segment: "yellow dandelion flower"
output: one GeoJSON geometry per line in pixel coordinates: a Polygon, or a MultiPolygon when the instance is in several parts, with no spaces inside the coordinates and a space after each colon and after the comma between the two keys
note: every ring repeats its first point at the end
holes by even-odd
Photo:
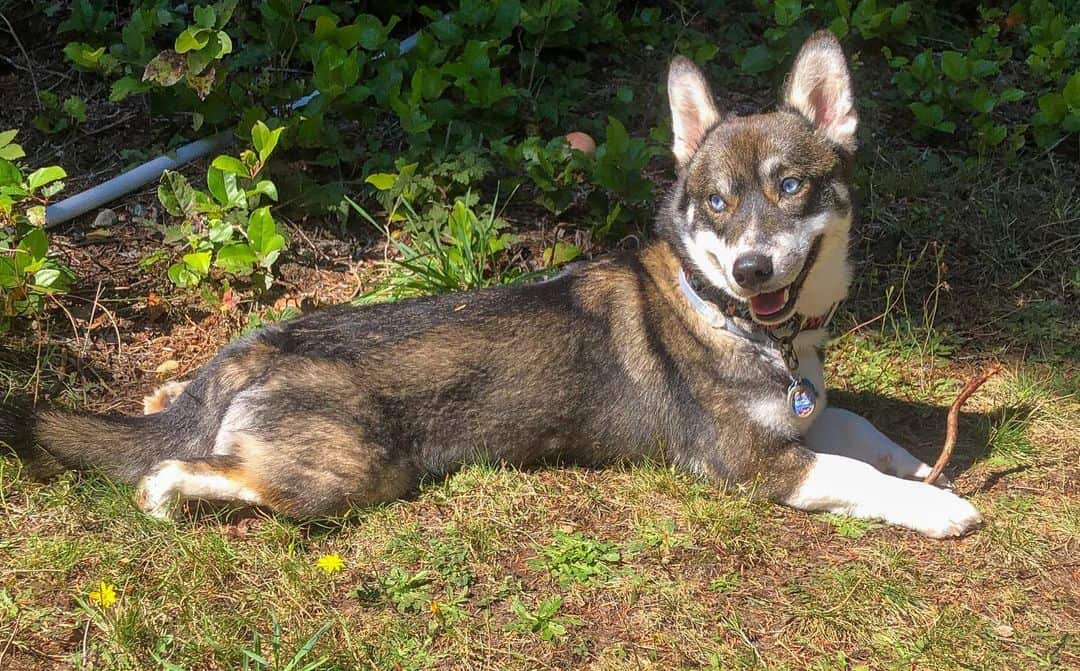
{"type": "Polygon", "coordinates": [[[328,573],[333,573],[341,570],[344,566],[344,562],[340,556],[336,553],[325,555],[319,558],[316,563],[317,567],[328,573]]]}
{"type": "Polygon", "coordinates": [[[429,610],[433,615],[437,617],[441,615],[441,610],[442,612],[441,605],[436,601],[431,601],[429,604],[429,610]]]}
{"type": "Polygon", "coordinates": [[[97,590],[91,591],[88,596],[91,601],[106,609],[112,606],[116,602],[117,598],[115,589],[115,585],[109,583],[101,579],[97,590]]]}

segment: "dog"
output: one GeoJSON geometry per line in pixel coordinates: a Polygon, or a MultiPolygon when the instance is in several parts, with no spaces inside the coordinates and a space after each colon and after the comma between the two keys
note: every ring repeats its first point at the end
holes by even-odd
{"type": "Polygon", "coordinates": [[[952,492],[920,481],[931,469],[854,413],[827,407],[821,356],[826,324],[849,287],[848,235],[852,219],[851,181],[857,119],[849,69],[838,41],[824,30],[805,41],[787,78],[778,111],[742,117],[719,112],[703,73],[686,58],[674,58],[667,77],[677,179],[657,217],[657,238],[636,250],[581,264],[548,280],[365,307],[334,306],[254,332],[223,348],[189,383],[173,384],[147,400],[144,416],[96,415],[46,407],[16,418],[10,408],[1,423],[5,439],[25,455],[40,451],[71,469],[95,469],[136,486],[136,502],[150,516],[173,520],[183,499],[201,499],[267,507],[296,519],[324,516],[410,496],[422,481],[479,462],[522,466],[558,462],[606,464],[654,459],[725,486],[734,485],[798,509],[880,519],[938,539],[966,534],[981,522],[977,509],[952,492]]]}

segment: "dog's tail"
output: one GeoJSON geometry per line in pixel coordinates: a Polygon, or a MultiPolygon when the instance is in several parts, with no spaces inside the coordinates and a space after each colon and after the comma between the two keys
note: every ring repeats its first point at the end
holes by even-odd
{"type": "Polygon", "coordinates": [[[35,409],[22,399],[9,399],[0,406],[0,442],[5,443],[21,458],[33,466],[47,460],[55,461],[62,467],[78,470],[96,469],[122,482],[134,483],[160,461],[172,458],[185,458],[192,449],[189,438],[172,426],[166,412],[140,416],[102,415],[51,408],[35,409]]]}

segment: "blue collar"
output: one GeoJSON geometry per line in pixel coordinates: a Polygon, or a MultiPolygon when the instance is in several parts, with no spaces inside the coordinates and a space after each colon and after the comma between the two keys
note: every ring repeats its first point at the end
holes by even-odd
{"type": "Polygon", "coordinates": [[[679,277],[679,286],[686,299],[695,310],[711,327],[728,331],[734,335],[757,342],[766,342],[768,338],[763,329],[759,327],[755,328],[752,321],[738,318],[727,314],[719,309],[712,303],[702,298],[692,286],[685,271],[680,268],[679,277]]]}

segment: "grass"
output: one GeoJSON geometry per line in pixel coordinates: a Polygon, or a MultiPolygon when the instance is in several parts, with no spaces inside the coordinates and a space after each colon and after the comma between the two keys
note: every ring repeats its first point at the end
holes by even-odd
{"type": "Polygon", "coordinates": [[[1018,661],[1069,660],[1076,643],[1061,638],[1070,631],[1066,595],[1042,592],[1076,534],[1076,501],[1020,496],[976,498],[988,516],[987,528],[965,541],[935,544],[892,529],[842,533],[863,524],[832,518],[823,526],[815,518],[718,492],[653,466],[600,472],[568,470],[527,473],[476,467],[426,489],[417,500],[357,512],[351,519],[304,525],[272,517],[257,517],[252,524],[210,517],[179,527],[147,520],[131,506],[128,490],[91,475],[68,475],[46,484],[27,480],[10,459],[2,462],[4,543],[0,544],[0,625],[9,658],[77,664],[86,634],[85,657],[118,669],[273,668],[408,668],[454,665],[508,668],[570,668],[592,660],[606,669],[635,660],[675,668],[854,668],[873,659],[873,668],[1005,668],[1018,661]],[[117,604],[103,609],[85,598],[100,579],[117,585],[117,604]],[[319,558],[333,552],[344,560],[343,570],[329,574],[316,566],[319,558]],[[681,480],[682,491],[653,487],[656,480],[681,480]],[[642,493],[652,491],[651,513],[642,517],[642,493]],[[1008,638],[993,634],[1002,624],[1012,628],[1008,638]],[[477,528],[484,528],[484,543],[474,543],[477,528]],[[586,504],[602,494],[604,506],[586,504]]]}

